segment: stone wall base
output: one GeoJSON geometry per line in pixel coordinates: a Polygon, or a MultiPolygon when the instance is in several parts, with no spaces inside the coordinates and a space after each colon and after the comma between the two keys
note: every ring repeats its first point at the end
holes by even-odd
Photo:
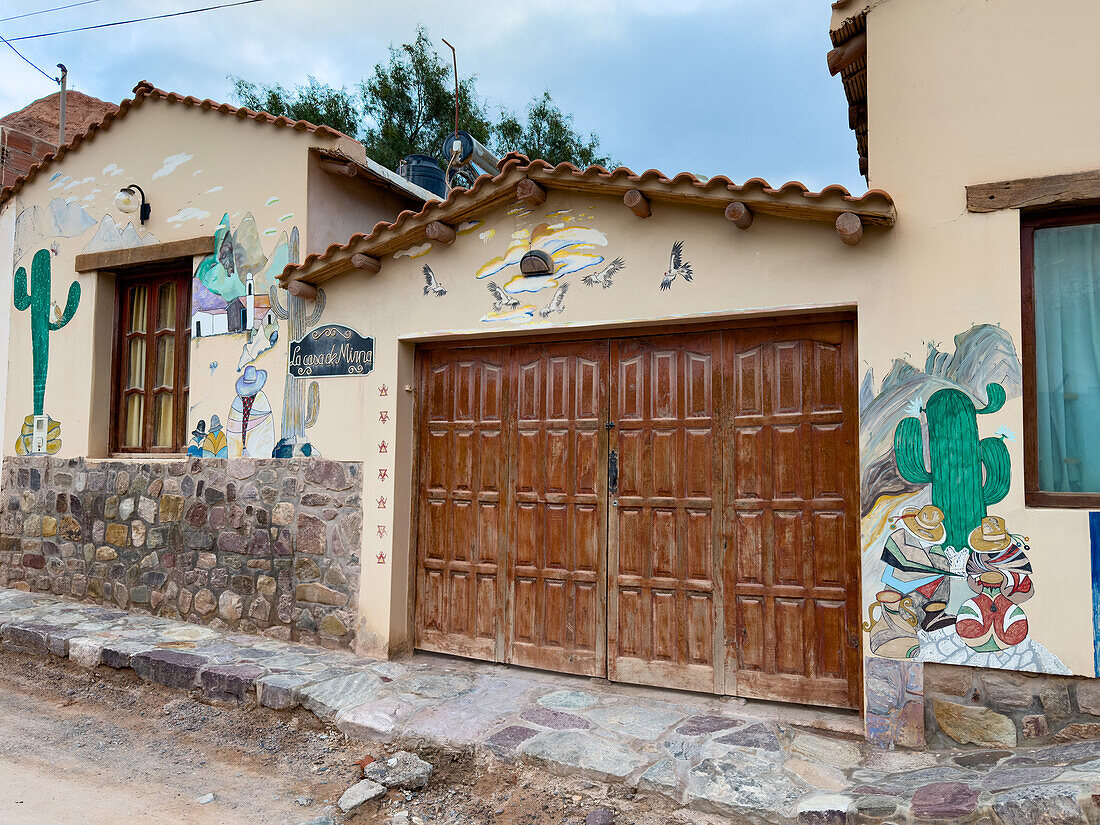
{"type": "Polygon", "coordinates": [[[934,749],[957,748],[1010,748],[1100,739],[1100,679],[1042,674],[869,657],[865,661],[866,698],[865,725],[867,741],[884,748],[934,749]]]}
{"type": "Polygon", "coordinates": [[[930,747],[1005,747],[1042,745],[1100,738],[1100,680],[1092,678],[1041,674],[934,664],[926,664],[924,668],[926,736],[930,747]]]}
{"type": "Polygon", "coordinates": [[[360,464],[311,459],[220,459],[198,458],[135,461],[6,456],[0,481],[0,584],[32,592],[46,592],[201,624],[336,647],[355,647],[359,629],[358,602],[362,516],[360,464]]]}

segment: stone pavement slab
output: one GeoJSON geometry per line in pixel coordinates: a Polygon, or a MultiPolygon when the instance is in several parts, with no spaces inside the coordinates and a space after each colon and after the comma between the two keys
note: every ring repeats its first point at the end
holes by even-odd
{"type": "MultiPolygon", "coordinates": [[[[691,807],[751,823],[928,825],[937,822],[983,822],[1010,825],[1100,822],[1100,740],[1032,748],[983,748],[930,752],[883,751],[862,741],[860,719],[846,714],[610,684],[602,681],[422,654],[396,662],[374,661],[351,654],[74,602],[0,587],[0,650],[68,658],[80,667],[132,668],[138,676],[194,695],[227,702],[256,701],[275,710],[304,706],[351,737],[415,745],[453,746],[490,752],[501,758],[532,760],[555,772],[580,774],[661,794],[691,807]]],[[[374,785],[365,785],[353,797],[376,793],[374,785]]]]}

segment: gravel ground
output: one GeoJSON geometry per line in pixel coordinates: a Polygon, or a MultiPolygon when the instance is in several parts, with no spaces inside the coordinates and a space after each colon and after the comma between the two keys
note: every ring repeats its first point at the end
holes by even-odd
{"type": "Polygon", "coordinates": [[[0,797],[0,821],[8,825],[73,825],[177,823],[196,825],[263,823],[294,825],[328,813],[338,822],[425,825],[530,825],[545,823],[580,825],[595,808],[608,808],[619,825],[714,824],[731,820],[680,809],[667,800],[581,779],[562,779],[533,768],[454,752],[421,752],[436,770],[423,792],[391,791],[342,820],[333,806],[344,790],[360,778],[359,759],[387,756],[386,748],[349,740],[305,711],[275,711],[258,706],[240,707],[203,702],[137,679],[130,671],[117,672],[101,667],[91,674],[61,661],[5,652],[0,677],[0,797]],[[204,805],[197,801],[210,793],[215,798],[204,805]]]}

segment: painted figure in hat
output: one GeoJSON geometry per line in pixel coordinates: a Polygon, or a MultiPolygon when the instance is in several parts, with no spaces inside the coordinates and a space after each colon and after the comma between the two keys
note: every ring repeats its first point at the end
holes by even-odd
{"type": "Polygon", "coordinates": [[[192,438],[187,450],[187,456],[201,457],[203,454],[203,446],[206,436],[206,424],[205,420],[200,420],[197,426],[192,432],[192,438]]]}
{"type": "Polygon", "coordinates": [[[993,652],[1006,649],[1022,642],[1028,635],[1027,617],[1020,605],[1035,595],[1031,579],[1032,568],[1026,554],[1026,537],[1012,535],[1008,530],[1004,519],[998,516],[987,516],[970,534],[968,540],[972,550],[966,565],[967,584],[977,594],[960,607],[956,629],[961,639],[970,647],[980,652],[993,652]]]}
{"type": "Polygon", "coordinates": [[[275,432],[273,415],[270,403],[262,390],[267,378],[267,372],[249,364],[236,382],[237,395],[232,404],[227,425],[230,456],[271,457],[275,445],[275,432]]]}
{"type": "Polygon", "coordinates": [[[919,628],[928,632],[951,627],[955,618],[946,612],[950,594],[950,563],[942,548],[945,532],[943,511],[930,503],[922,507],[906,507],[894,520],[896,528],[889,536],[882,552],[882,559],[887,565],[882,577],[883,584],[908,598],[916,615],[919,628]]]}
{"type": "Polygon", "coordinates": [[[218,414],[211,415],[210,428],[203,442],[202,453],[203,457],[228,458],[228,452],[227,441],[218,414]]]}

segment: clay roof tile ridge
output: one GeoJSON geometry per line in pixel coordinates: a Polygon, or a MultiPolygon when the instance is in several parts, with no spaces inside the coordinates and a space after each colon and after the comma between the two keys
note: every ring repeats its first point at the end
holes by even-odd
{"type": "Polygon", "coordinates": [[[722,174],[704,181],[692,173],[682,171],[670,179],[657,169],[649,169],[639,175],[623,165],[609,171],[595,164],[583,170],[568,162],[553,165],[542,159],[531,160],[519,152],[508,152],[499,162],[497,175],[482,174],[470,187],[453,189],[443,201],[427,201],[418,213],[405,209],[391,221],[380,221],[367,233],[356,233],[346,244],[330,246],[324,253],[311,253],[299,264],[289,264],[281,274],[281,278],[288,278],[296,271],[305,270],[317,263],[325,263],[338,253],[360,248],[386,230],[400,231],[409,221],[430,219],[439,212],[445,212],[461,198],[476,199],[486,187],[503,182],[510,173],[517,170],[555,177],[572,176],[586,178],[598,177],[613,181],[623,178],[639,184],[654,182],[669,185],[686,182],[705,191],[723,188],[735,194],[757,191],[766,195],[781,196],[793,191],[803,198],[816,200],[837,195],[854,204],[864,204],[876,198],[891,206],[892,198],[883,190],[870,190],[860,197],[852,196],[846,188],[838,184],[828,185],[819,192],[813,192],[801,181],[789,181],[775,189],[763,178],[752,178],[739,186],[722,174]]]}
{"type": "Polygon", "coordinates": [[[304,120],[292,121],[287,118],[232,105],[180,94],[159,89],[147,80],[141,80],[132,89],[133,98],[123,99],[116,112],[109,112],[97,123],[91,124],[85,131],[59,147],[55,153],[46,155],[11,184],[0,191],[0,206],[31,181],[49,164],[61,159],[68,153],[107,129],[143,102],[145,98],[162,99],[169,103],[188,105],[207,110],[212,110],[246,119],[252,118],[258,121],[333,138],[348,137],[341,132],[326,125],[316,125],[304,120]]]}

